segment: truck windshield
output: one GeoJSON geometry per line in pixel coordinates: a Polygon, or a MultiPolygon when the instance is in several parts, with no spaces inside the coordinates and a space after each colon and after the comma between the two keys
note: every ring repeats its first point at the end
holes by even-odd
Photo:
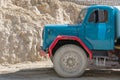
{"type": "Polygon", "coordinates": [[[83,8],[85,9],[82,9],[78,16],[78,20],[77,21],[78,23],[82,23],[87,12],[87,8],[83,8]]]}

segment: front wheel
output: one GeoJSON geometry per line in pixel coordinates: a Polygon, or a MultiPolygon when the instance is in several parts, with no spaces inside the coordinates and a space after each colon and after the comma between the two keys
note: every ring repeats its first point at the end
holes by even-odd
{"type": "Polygon", "coordinates": [[[72,44],[67,44],[69,45],[65,45],[61,47],[56,51],[54,56],[53,59],[53,65],[56,72],[62,77],[77,77],[82,75],[87,67],[88,61],[87,62],[87,57],[83,49],[77,46],[72,44]]]}

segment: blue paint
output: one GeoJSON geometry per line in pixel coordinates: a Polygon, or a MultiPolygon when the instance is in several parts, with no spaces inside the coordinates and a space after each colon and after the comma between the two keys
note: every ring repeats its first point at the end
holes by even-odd
{"type": "Polygon", "coordinates": [[[47,25],[46,25],[44,29],[44,33],[43,37],[44,35],[43,39],[44,43],[43,41],[43,49],[46,50],[58,35],[62,35],[73,36],[78,36],[78,33],[77,28],[80,26],[76,24],[77,25],[68,25],[70,24],[60,25],[61,24],[57,25],[59,24],[53,25],[54,24],[50,25],[51,24],[47,25]]]}
{"type": "Polygon", "coordinates": [[[102,23],[98,24],[98,39],[100,40],[104,40],[106,36],[106,24],[102,23]]]}
{"type": "Polygon", "coordinates": [[[63,25],[57,24],[47,25],[44,27],[43,42],[43,50],[47,50],[56,37],[59,35],[76,36],[82,40],[89,49],[94,50],[113,50],[114,48],[115,32],[115,30],[114,32],[116,26],[115,24],[116,18],[115,20],[115,15],[116,11],[114,7],[110,6],[98,5],[93,5],[95,6],[91,6],[85,9],[87,10],[86,13],[87,13],[84,17],[82,22],[78,24],[72,25],[67,24],[63,25]],[[108,21],[103,23],[95,23],[95,21],[91,22],[89,22],[89,18],[93,11],[95,11],[96,10],[104,10],[108,11],[108,21]]]}
{"type": "Polygon", "coordinates": [[[116,18],[115,16],[116,20],[116,38],[120,38],[120,6],[115,6],[116,12],[116,18]]]}

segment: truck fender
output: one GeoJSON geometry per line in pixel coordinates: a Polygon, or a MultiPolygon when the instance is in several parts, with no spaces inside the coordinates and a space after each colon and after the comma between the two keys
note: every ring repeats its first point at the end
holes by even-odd
{"type": "Polygon", "coordinates": [[[65,36],[59,35],[61,36],[57,36],[50,46],[48,50],[50,51],[48,52],[50,57],[52,56],[52,51],[55,46],[58,42],[58,41],[63,40],[74,40],[78,42],[79,42],[79,43],[84,49],[88,54],[91,61],[92,57],[92,51],[83,43],[81,39],[75,36],[65,36]]]}

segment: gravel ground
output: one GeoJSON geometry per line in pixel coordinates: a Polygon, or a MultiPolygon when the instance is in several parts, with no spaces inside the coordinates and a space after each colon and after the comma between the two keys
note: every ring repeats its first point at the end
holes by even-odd
{"type": "Polygon", "coordinates": [[[33,62],[35,63],[30,62],[26,62],[13,65],[3,65],[5,64],[0,65],[0,80],[120,80],[120,69],[112,70],[113,69],[109,70],[87,70],[83,76],[82,77],[74,78],[63,78],[59,77],[53,69],[52,64],[50,61],[44,61],[40,62],[33,62]]]}

